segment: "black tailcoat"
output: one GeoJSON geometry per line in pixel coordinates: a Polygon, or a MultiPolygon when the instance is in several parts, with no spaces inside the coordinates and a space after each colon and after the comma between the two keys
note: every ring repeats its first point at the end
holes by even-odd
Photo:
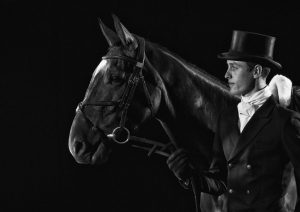
{"type": "MultiPolygon", "coordinates": [[[[230,109],[223,112],[219,118],[217,131],[215,136],[214,145],[215,155],[211,169],[205,177],[201,177],[201,183],[202,191],[214,194],[219,194],[224,191],[224,187],[220,186],[222,181],[225,181],[227,188],[224,194],[227,200],[226,207],[229,212],[279,212],[284,211],[283,202],[283,196],[287,185],[283,184],[284,170],[290,162],[293,164],[297,188],[297,193],[300,194],[300,118],[300,114],[282,107],[276,103],[273,97],[270,97],[254,114],[241,133],[238,127],[238,112],[236,107],[230,109]]],[[[300,211],[300,206],[298,202],[295,211],[300,211]]]]}

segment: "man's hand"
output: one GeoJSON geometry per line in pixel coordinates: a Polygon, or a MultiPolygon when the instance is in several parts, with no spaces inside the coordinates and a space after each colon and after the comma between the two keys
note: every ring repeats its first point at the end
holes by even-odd
{"type": "Polygon", "coordinates": [[[175,175],[178,179],[185,182],[186,181],[190,178],[192,174],[192,170],[188,156],[187,152],[183,149],[178,149],[173,153],[171,154],[167,160],[167,164],[169,168],[175,175]]]}

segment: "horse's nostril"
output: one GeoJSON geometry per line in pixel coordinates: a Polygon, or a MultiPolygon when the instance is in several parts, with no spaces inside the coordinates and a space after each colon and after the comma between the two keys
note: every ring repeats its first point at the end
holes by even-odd
{"type": "Polygon", "coordinates": [[[83,143],[77,140],[74,142],[73,149],[75,154],[78,154],[79,152],[83,147],[84,146],[83,143]]]}

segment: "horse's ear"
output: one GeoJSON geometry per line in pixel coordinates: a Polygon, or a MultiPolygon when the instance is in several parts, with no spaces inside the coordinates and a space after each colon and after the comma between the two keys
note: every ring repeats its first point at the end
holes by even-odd
{"type": "Polygon", "coordinates": [[[116,33],[109,28],[105,25],[103,23],[100,18],[98,18],[99,24],[102,32],[108,43],[110,47],[115,45],[118,42],[120,42],[120,40],[116,33]]]}
{"type": "Polygon", "coordinates": [[[136,39],[125,27],[120,21],[118,17],[117,16],[113,14],[114,24],[116,31],[123,45],[130,48],[136,49],[138,47],[138,43],[136,39]]]}

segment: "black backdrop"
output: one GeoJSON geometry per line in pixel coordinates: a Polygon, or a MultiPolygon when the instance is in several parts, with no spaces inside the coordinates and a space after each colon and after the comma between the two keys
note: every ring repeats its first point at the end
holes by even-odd
{"type": "Polygon", "coordinates": [[[284,66],[284,75],[291,78],[295,84],[300,85],[298,65],[300,44],[299,39],[299,30],[300,10],[294,6],[284,2],[262,3],[242,1],[232,3],[188,1],[181,2],[163,1],[133,1],[63,2],[54,2],[50,1],[34,2],[15,0],[4,0],[2,33],[4,36],[2,48],[5,56],[2,63],[1,78],[2,95],[1,102],[1,153],[2,159],[1,166],[2,184],[0,191],[4,201],[0,208],[20,210],[25,209],[32,211],[63,210],[68,211],[103,211],[107,212],[130,211],[193,211],[194,206],[192,193],[181,188],[165,164],[165,158],[154,156],[149,158],[141,151],[129,149],[116,150],[107,164],[101,167],[96,167],[76,164],[67,147],[68,135],[77,103],[82,99],[93,71],[108,47],[96,20],[99,16],[106,25],[113,27],[111,13],[115,13],[130,31],[166,47],[192,63],[223,79],[226,68],[224,61],[220,61],[216,58],[217,54],[229,48],[232,30],[237,29],[269,34],[277,37],[274,58],[284,66]]]}

